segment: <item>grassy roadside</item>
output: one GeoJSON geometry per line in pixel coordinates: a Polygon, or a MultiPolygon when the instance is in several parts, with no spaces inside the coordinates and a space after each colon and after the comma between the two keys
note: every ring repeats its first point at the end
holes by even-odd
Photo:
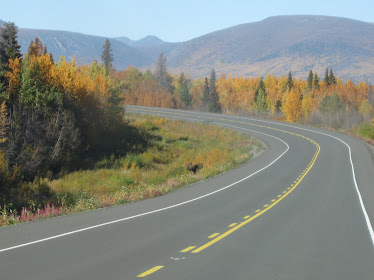
{"type": "Polygon", "coordinates": [[[374,146],[374,125],[368,122],[364,122],[350,129],[336,128],[334,128],[330,126],[321,125],[317,125],[305,124],[310,126],[337,132],[343,133],[363,141],[371,145],[372,146],[374,146]]]}
{"type": "Polygon", "coordinates": [[[370,123],[369,122],[365,122],[359,125],[358,125],[349,131],[347,133],[352,136],[356,137],[374,146],[374,122],[370,123]]]}
{"type": "Polygon", "coordinates": [[[256,140],[238,132],[202,123],[193,123],[182,121],[169,120],[153,116],[147,116],[127,114],[128,123],[147,136],[148,145],[139,147],[135,144],[131,152],[119,157],[113,155],[96,162],[94,170],[84,170],[71,173],[57,180],[41,179],[38,184],[44,186],[51,195],[51,200],[54,204],[50,203],[46,205],[23,209],[20,213],[10,212],[5,208],[0,213],[0,225],[2,226],[84,211],[146,199],[159,196],[181,187],[216,175],[238,166],[251,158],[253,154],[265,148],[256,140]],[[203,167],[194,174],[187,170],[187,166],[190,162],[196,164],[202,164],[203,167]]]}

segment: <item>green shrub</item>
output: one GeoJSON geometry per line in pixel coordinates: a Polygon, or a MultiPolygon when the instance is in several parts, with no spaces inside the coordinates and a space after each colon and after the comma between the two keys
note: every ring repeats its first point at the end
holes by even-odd
{"type": "Polygon", "coordinates": [[[374,139],[374,126],[369,123],[363,123],[357,127],[356,130],[357,134],[360,136],[372,139],[374,139]]]}

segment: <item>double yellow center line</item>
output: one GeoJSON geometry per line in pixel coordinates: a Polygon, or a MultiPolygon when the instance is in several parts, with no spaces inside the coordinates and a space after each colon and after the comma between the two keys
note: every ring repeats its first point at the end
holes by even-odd
{"type": "MultiPolygon", "coordinates": [[[[282,132],[300,137],[309,141],[315,145],[317,149],[311,161],[307,167],[295,181],[284,191],[282,195],[278,195],[276,199],[271,200],[271,203],[264,205],[265,208],[256,210],[256,214],[252,216],[246,216],[244,221],[238,224],[236,223],[229,225],[230,229],[225,232],[221,234],[214,234],[208,237],[213,239],[201,246],[196,249],[193,249],[197,246],[191,246],[179,252],[185,252],[198,253],[213,245],[242,227],[247,224],[254,220],[268,211],[276,205],[291,193],[300,183],[308,173],[311,169],[315,163],[317,159],[321,149],[319,144],[313,140],[303,135],[276,128],[261,125],[248,122],[243,122],[241,121],[224,119],[209,117],[206,116],[206,118],[216,120],[238,123],[274,130],[282,132]]],[[[167,114],[172,116],[175,115],[186,116],[191,117],[187,114],[177,113],[170,113],[162,111],[142,109],[131,108],[131,110],[147,112],[154,113],[167,114]]],[[[137,276],[139,277],[144,277],[164,267],[162,266],[157,266],[137,276]]]]}

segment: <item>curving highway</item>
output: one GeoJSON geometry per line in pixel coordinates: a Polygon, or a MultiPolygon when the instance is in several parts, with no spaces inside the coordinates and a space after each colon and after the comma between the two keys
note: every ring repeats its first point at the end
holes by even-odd
{"type": "Polygon", "coordinates": [[[163,196],[141,202],[9,227],[0,229],[0,279],[194,279],[347,279],[374,280],[374,236],[372,224],[374,220],[374,150],[364,143],[346,135],[308,127],[252,118],[146,107],[126,106],[127,112],[158,115],[169,118],[183,119],[187,121],[212,123],[248,134],[260,139],[266,144],[267,150],[259,156],[238,168],[163,196]]]}

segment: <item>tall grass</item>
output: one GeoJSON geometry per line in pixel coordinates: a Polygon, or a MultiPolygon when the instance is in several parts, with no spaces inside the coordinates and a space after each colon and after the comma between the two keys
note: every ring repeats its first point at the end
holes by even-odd
{"type": "Polygon", "coordinates": [[[10,213],[5,209],[1,211],[1,225],[11,224],[45,218],[58,215],[83,211],[151,198],[162,195],[186,185],[205,179],[226,171],[239,165],[250,159],[253,154],[263,149],[260,143],[254,139],[240,133],[208,124],[169,120],[153,116],[127,115],[130,125],[135,127],[149,135],[148,149],[141,151],[133,146],[133,151],[122,157],[110,156],[95,163],[96,170],[87,170],[71,173],[57,180],[50,181],[45,178],[43,182],[48,185],[54,195],[55,205],[49,204],[41,209],[24,209],[20,214],[10,213]],[[187,166],[190,162],[204,165],[195,175],[188,171],[187,166]]]}

